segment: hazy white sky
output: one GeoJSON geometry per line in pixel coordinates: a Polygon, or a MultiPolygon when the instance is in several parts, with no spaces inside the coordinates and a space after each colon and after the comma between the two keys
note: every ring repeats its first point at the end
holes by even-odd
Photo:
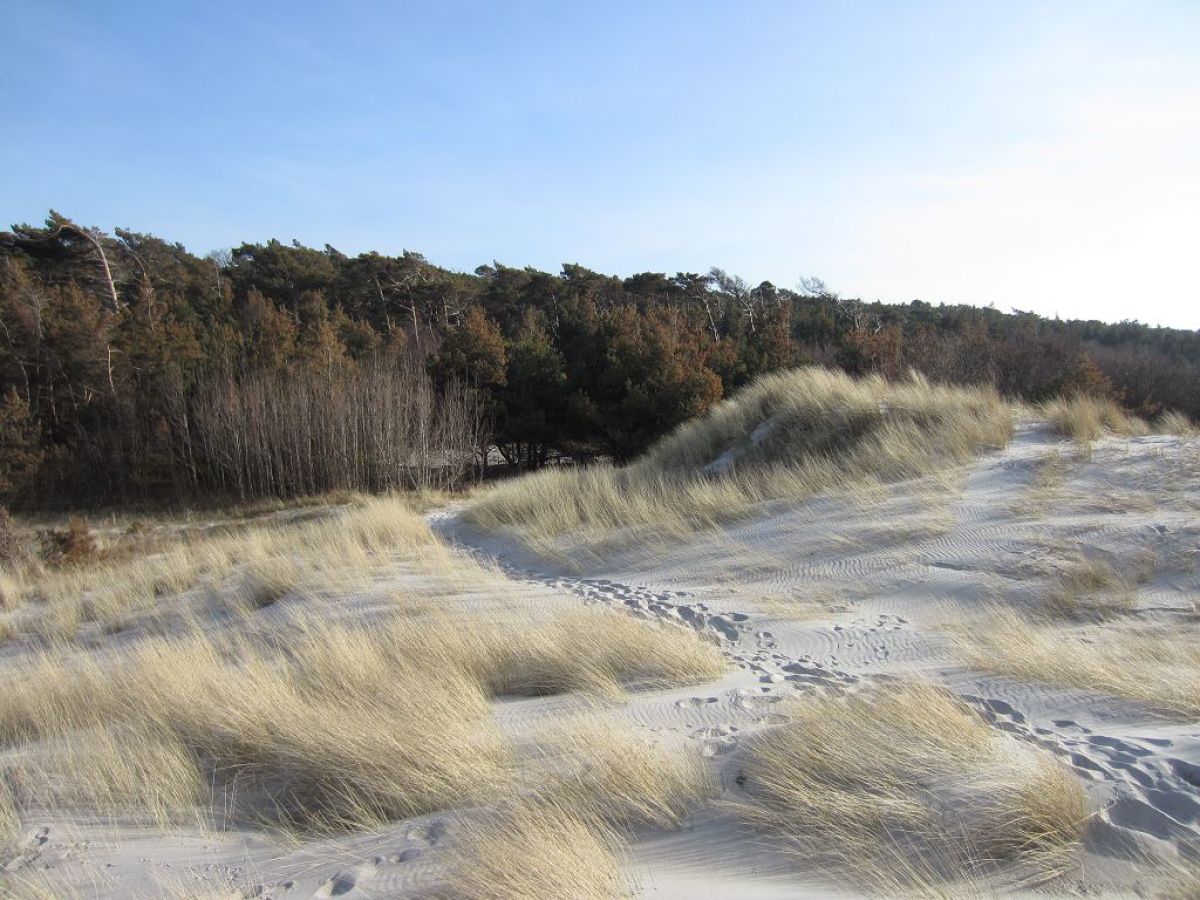
{"type": "Polygon", "coordinates": [[[465,269],[493,260],[554,270],[572,260],[606,272],[701,271],[712,265],[787,287],[814,273],[843,293],[892,301],[970,302],[1058,315],[1200,327],[1200,289],[1194,248],[1200,238],[1200,2],[726,2],[486,3],[105,3],[44,0],[0,5],[0,115],[5,125],[0,223],[40,220],[50,206],[87,224],[150,231],[199,251],[273,237],[354,251],[416,249],[437,263],[465,269]]]}

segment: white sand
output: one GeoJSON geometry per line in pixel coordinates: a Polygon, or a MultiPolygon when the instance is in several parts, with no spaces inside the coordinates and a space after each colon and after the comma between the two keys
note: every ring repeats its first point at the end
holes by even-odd
{"type": "MultiPolygon", "coordinates": [[[[1137,592],[1135,617],[1142,622],[1185,621],[1200,600],[1200,578],[1194,566],[1200,538],[1200,442],[1161,437],[1099,442],[1090,461],[1071,461],[1071,448],[1039,426],[1024,425],[1009,448],[974,462],[941,485],[918,482],[799,504],[775,503],[752,519],[679,545],[631,540],[630,548],[567,570],[526,553],[515,540],[477,532],[446,509],[431,518],[444,537],[498,560],[511,575],[507,601],[537,605],[577,602],[621,606],[640,615],[687,623],[721,642],[733,665],[726,679],[702,688],[636,693],[616,714],[664,741],[702,747],[730,799],[738,796],[736,753],[745,736],[778,720],[773,707],[791,694],[883,675],[920,674],[948,684],[1000,728],[1053,750],[1080,772],[1096,815],[1077,869],[1039,892],[1121,896],[1152,891],[1169,862],[1200,854],[1200,723],[1157,715],[1143,705],[1087,691],[983,675],[965,668],[942,625],[964,621],[991,597],[1032,603],[1069,549],[1124,560],[1150,549],[1160,561],[1153,575],[1137,592]],[[1037,513],[1021,505],[1040,461],[1055,449],[1067,460],[1063,480],[1037,513]]],[[[31,824],[22,851],[8,862],[10,873],[48,878],[66,896],[175,896],[162,886],[180,885],[179,896],[380,898],[425,896],[438,888],[441,850],[453,836],[459,810],[396,823],[382,832],[296,840],[254,831],[211,833],[183,829],[166,835],[62,816],[31,824]]],[[[644,896],[660,898],[768,898],[841,896],[840,891],[717,808],[704,810],[678,832],[648,834],[636,843],[628,864],[631,881],[644,896]]],[[[563,706],[563,697],[497,702],[495,714],[506,730],[519,735],[563,706]]],[[[372,600],[348,598],[349,611],[372,600]]]]}

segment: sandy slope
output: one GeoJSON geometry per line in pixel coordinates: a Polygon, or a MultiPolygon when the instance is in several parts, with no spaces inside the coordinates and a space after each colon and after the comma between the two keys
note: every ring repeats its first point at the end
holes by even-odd
{"type": "MultiPolygon", "coordinates": [[[[1195,557],[1200,536],[1200,443],[1168,437],[1104,441],[1088,462],[1072,460],[1070,447],[1037,425],[1024,425],[1012,445],[936,482],[909,483],[796,505],[778,503],[743,523],[681,543],[661,544],[630,538],[623,549],[588,556],[570,552],[571,565],[546,562],[508,538],[482,534],[461,521],[453,508],[432,514],[442,536],[504,565],[511,579],[506,601],[539,605],[578,602],[621,606],[639,615],[685,622],[720,642],[733,665],[723,681],[700,688],[634,694],[615,714],[667,743],[699,746],[719,776],[727,799],[736,799],[739,750],[745,736],[779,719],[772,709],[785,697],[835,683],[914,673],[941,679],[1002,728],[1060,753],[1085,779],[1096,816],[1079,869],[1039,893],[1147,895],[1171,859],[1195,859],[1200,847],[1200,724],[1157,715],[1137,704],[1083,691],[983,675],[964,667],[944,626],[965,621],[991,597],[1034,598],[1068,551],[1082,547],[1120,562],[1150,549],[1159,562],[1138,592],[1136,616],[1147,621],[1185,621],[1200,599],[1195,557]],[[1031,490],[1039,465],[1054,450],[1068,459],[1062,479],[1048,495],[1031,490]]],[[[294,840],[253,831],[146,833],[99,822],[49,820],[32,829],[9,868],[87,896],[185,896],[354,898],[427,896],[438,884],[442,849],[453,837],[458,811],[397,823],[380,833],[294,840]]],[[[839,896],[840,891],[717,808],[704,811],[679,832],[648,834],[637,843],[628,865],[631,881],[647,897],[688,898],[839,896]]],[[[494,713],[505,730],[519,736],[568,702],[561,697],[498,702],[494,713]]],[[[349,610],[372,599],[347,598],[349,610]]]]}
{"type": "MultiPolygon", "coordinates": [[[[771,719],[770,708],[779,698],[820,685],[882,675],[921,674],[951,685],[999,727],[1041,744],[1066,758],[1085,780],[1096,815],[1078,873],[1055,886],[1062,891],[1117,893],[1153,888],[1167,861],[1179,859],[1194,867],[1200,848],[1200,724],[1163,718],[1137,704],[1085,691],[982,675],[964,668],[942,626],[960,622],[998,595],[1014,603],[1037,594],[1070,550],[1123,561],[1151,551],[1157,570],[1138,590],[1136,619],[1167,622],[1194,618],[1200,583],[1195,564],[1200,542],[1200,445],[1169,436],[1099,442],[1090,461],[1072,461],[1073,449],[1043,427],[1027,423],[1007,450],[980,460],[937,484],[919,482],[792,507],[782,503],[755,519],[680,545],[631,547],[589,567],[582,575],[540,564],[512,542],[483,535],[447,517],[442,528],[458,540],[509,561],[515,573],[574,593],[587,602],[618,604],[645,614],[688,622],[720,638],[743,674],[736,683],[663,705],[637,704],[628,713],[648,726],[686,733],[716,759],[735,756],[740,737],[771,719]],[[1056,451],[1066,460],[1065,475],[1040,505],[1032,482],[1040,463],[1056,451]]],[[[633,864],[646,895],[667,897],[796,896],[806,881],[758,843],[717,817],[683,833],[640,844],[633,864]]]]}

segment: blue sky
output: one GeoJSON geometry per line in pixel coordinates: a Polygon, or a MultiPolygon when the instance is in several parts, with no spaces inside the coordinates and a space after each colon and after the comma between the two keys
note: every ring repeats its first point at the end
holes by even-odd
{"type": "Polygon", "coordinates": [[[843,293],[892,301],[966,302],[1061,315],[1200,327],[1200,2],[651,2],[223,3],[0,1],[1,224],[40,221],[51,207],[86,224],[153,232],[198,252],[274,237],[351,252],[417,250],[438,264],[469,270],[492,260],[552,270],[572,261],[606,272],[727,270],[787,287],[815,274],[843,293]]]}

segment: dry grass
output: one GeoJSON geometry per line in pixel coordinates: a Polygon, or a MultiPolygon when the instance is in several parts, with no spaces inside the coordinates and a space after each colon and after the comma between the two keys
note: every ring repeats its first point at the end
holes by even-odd
{"type": "Polygon", "coordinates": [[[987,447],[1004,446],[1012,433],[1012,410],[991,390],[933,386],[918,377],[894,383],[875,377],[856,380],[836,371],[812,368],[765,376],[660,442],[643,459],[623,469],[602,466],[545,472],[501,485],[482,494],[469,508],[465,516],[485,528],[517,527],[535,541],[549,541],[565,533],[583,531],[599,535],[628,526],[681,536],[743,514],[755,505],[768,500],[804,498],[857,482],[876,480],[886,482],[936,472],[987,447]]]}
{"type": "Polygon", "coordinates": [[[1027,486],[1013,506],[1014,515],[1041,517],[1050,509],[1061,502],[1062,490],[1067,471],[1067,460],[1055,449],[1032,462],[1031,477],[1027,486]]]}
{"type": "Polygon", "coordinates": [[[1103,436],[1106,432],[1127,436],[1144,436],[1150,432],[1149,426],[1142,420],[1125,412],[1112,400],[1082,394],[1069,398],[1057,398],[1042,405],[1041,411],[1058,433],[1073,440],[1080,445],[1087,445],[1103,436]]]}
{"type": "Polygon", "coordinates": [[[1107,625],[1084,634],[1038,625],[1009,610],[995,609],[977,622],[957,630],[957,641],[968,662],[981,670],[1021,679],[1063,684],[1131,699],[1167,714],[1188,717],[1200,716],[1200,641],[1194,629],[1140,629],[1107,625]]]}
{"type": "Polygon", "coordinates": [[[666,749],[655,741],[637,736],[612,720],[583,713],[536,735],[535,764],[527,779],[533,784],[530,792],[504,805],[499,812],[466,825],[450,859],[449,884],[452,896],[482,900],[524,900],[528,898],[611,898],[633,894],[620,871],[620,859],[632,830],[646,827],[677,828],[690,808],[713,795],[715,787],[699,756],[691,748],[666,749]]]}
{"type": "Polygon", "coordinates": [[[1161,890],[1152,895],[1161,900],[1194,900],[1200,896],[1200,864],[1192,861],[1188,865],[1177,863],[1172,866],[1172,871],[1161,890]]]}
{"type": "MultiPolygon", "coordinates": [[[[718,648],[698,638],[694,631],[637,620],[625,614],[589,609],[565,613],[540,623],[530,622],[475,636],[473,641],[459,651],[465,655],[464,665],[473,666],[478,678],[493,694],[531,696],[586,690],[611,694],[620,687],[655,688],[709,681],[721,676],[726,663],[718,648]]],[[[469,638],[459,633],[455,639],[464,642],[469,638]]]]}
{"type": "Polygon", "coordinates": [[[22,604],[21,589],[21,584],[17,577],[0,568],[0,612],[6,612],[15,610],[22,604]]]}
{"type": "Polygon", "coordinates": [[[1136,583],[1146,564],[1143,560],[1134,561],[1127,572],[1119,572],[1114,564],[1103,558],[1079,553],[1067,561],[1059,571],[1057,577],[1045,596],[1045,609],[1053,616],[1072,619],[1107,618],[1130,612],[1136,604],[1136,583]]]}
{"type": "Polygon", "coordinates": [[[66,734],[52,742],[21,775],[21,791],[41,805],[117,819],[150,821],[161,826],[189,820],[204,824],[197,810],[208,797],[209,787],[195,758],[182,743],[145,727],[125,734],[126,725],[121,724],[66,734]]]}
{"type": "Polygon", "coordinates": [[[992,729],[981,717],[947,691],[920,683],[892,683],[851,694],[810,696],[785,708],[790,721],[766,733],[749,748],[744,771],[747,790],[754,801],[747,810],[750,819],[835,876],[842,871],[871,891],[937,893],[938,884],[969,882],[1011,861],[1042,869],[1077,844],[1088,815],[1084,794],[1076,777],[1050,755],[992,729]]]}
{"type": "Polygon", "coordinates": [[[193,604],[215,595],[226,605],[244,612],[270,605],[292,594],[333,594],[368,585],[379,572],[398,565],[440,578],[448,589],[496,584],[496,575],[437,541],[408,498],[392,497],[364,500],[351,507],[304,521],[239,529],[235,532],[180,537],[173,541],[158,540],[151,556],[128,555],[62,570],[35,568],[6,576],[0,587],[8,605],[30,604],[29,615],[22,627],[47,641],[71,639],[85,623],[95,622],[106,632],[120,631],[146,614],[152,619],[162,607],[162,599],[192,592],[193,604]]]}
{"type": "Polygon", "coordinates": [[[572,809],[623,833],[639,827],[678,828],[690,809],[715,794],[715,785],[699,754],[690,746],[667,748],[648,736],[642,737],[608,718],[583,715],[559,723],[536,737],[537,754],[543,758],[535,776],[540,782],[535,792],[539,802],[572,809]]]}
{"type": "Polygon", "coordinates": [[[1200,436],[1200,427],[1184,414],[1172,410],[1161,415],[1154,423],[1154,431],[1158,434],[1170,434],[1182,437],[1193,437],[1200,436]]]}
{"type": "Polygon", "coordinates": [[[0,863],[7,861],[2,857],[10,852],[15,846],[19,839],[21,823],[19,815],[10,789],[7,782],[7,778],[0,774],[0,863]]]}
{"type": "Polygon", "coordinates": [[[826,619],[831,615],[845,610],[849,601],[853,599],[843,593],[815,587],[810,590],[795,592],[789,595],[775,594],[749,595],[747,598],[751,605],[769,617],[792,621],[810,621],[816,619],[826,619]]]}
{"type": "Polygon", "coordinates": [[[397,616],[372,624],[339,624],[311,617],[260,636],[156,638],[139,641],[114,660],[54,647],[16,670],[0,691],[0,738],[7,744],[44,741],[50,746],[21,777],[30,801],[164,823],[194,814],[205,784],[236,795],[235,816],[317,829],[368,826],[466,802],[490,794],[510,776],[509,751],[490,720],[489,697],[507,693],[551,693],[584,689],[612,695],[622,688],[711,680],[725,668],[721,652],[686,629],[656,627],[609,611],[588,610],[557,617],[512,616],[486,624],[472,618],[397,616]]]}
{"type": "Polygon", "coordinates": [[[196,638],[145,641],[110,667],[88,657],[68,659],[46,655],[15,678],[45,678],[39,691],[6,692],[0,727],[7,740],[53,738],[51,753],[39,757],[24,780],[35,803],[67,804],[77,801],[84,810],[163,822],[185,815],[200,783],[235,789],[243,817],[321,828],[367,825],[436,809],[470,797],[498,776],[507,756],[486,718],[487,704],[481,688],[464,673],[426,671],[406,661],[406,647],[419,641],[421,635],[366,635],[344,627],[326,626],[293,638],[286,656],[244,640],[196,638]]]}
{"type": "Polygon", "coordinates": [[[449,895],[464,900],[610,900],[632,894],[620,871],[621,839],[602,822],[589,818],[574,807],[543,802],[515,804],[498,814],[463,827],[449,863],[448,881],[449,895]]]}

